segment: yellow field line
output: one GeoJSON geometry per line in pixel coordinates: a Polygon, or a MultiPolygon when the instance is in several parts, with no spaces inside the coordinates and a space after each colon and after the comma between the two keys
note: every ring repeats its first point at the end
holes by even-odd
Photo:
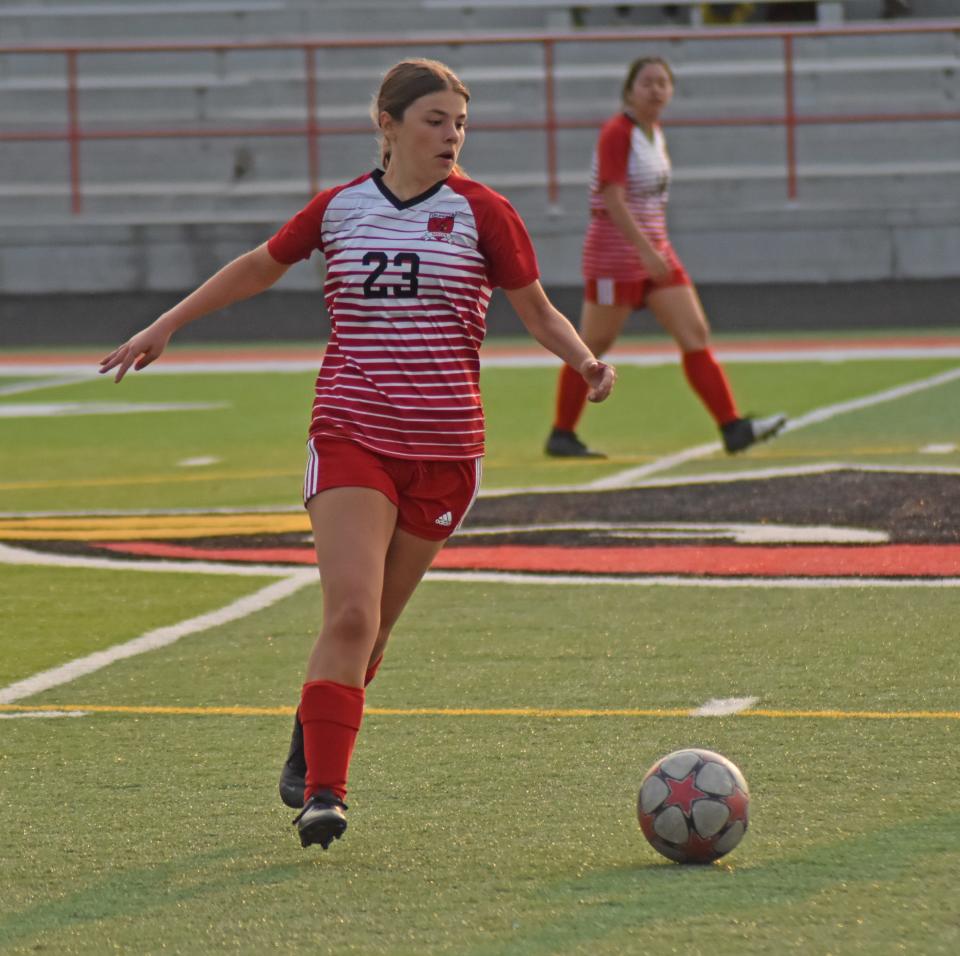
{"type": "Polygon", "coordinates": [[[41,480],[0,483],[0,491],[64,488],[114,486],[219,481],[232,481],[265,478],[301,477],[302,470],[268,471],[258,471],[219,473],[209,472],[189,474],[174,473],[165,475],[87,479],[41,480]]]}
{"type": "Polygon", "coordinates": [[[134,515],[105,516],[0,518],[0,540],[122,540],[182,538],[234,535],[310,532],[309,519],[305,512],[264,512],[258,513],[220,514],[134,515]]]}
{"type": "MultiPolygon", "coordinates": [[[[493,708],[384,708],[373,707],[365,709],[366,714],[374,716],[438,716],[449,717],[476,716],[550,718],[610,717],[687,717],[693,715],[688,708],[614,709],[493,708]]],[[[248,716],[293,716],[295,707],[196,706],[192,707],[164,706],[84,705],[47,704],[40,705],[0,704],[0,712],[29,712],[50,710],[145,715],[248,716]]],[[[960,720],[960,711],[890,711],[794,710],[750,709],[726,716],[745,717],[824,719],[905,719],[960,720]]]]}
{"type": "Polygon", "coordinates": [[[794,711],[759,709],[752,709],[741,712],[734,716],[750,716],[774,718],[813,718],[836,719],[935,719],[960,720],[960,711],[895,711],[891,712],[875,711],[848,711],[832,710],[812,711],[798,710],[794,711]]]}

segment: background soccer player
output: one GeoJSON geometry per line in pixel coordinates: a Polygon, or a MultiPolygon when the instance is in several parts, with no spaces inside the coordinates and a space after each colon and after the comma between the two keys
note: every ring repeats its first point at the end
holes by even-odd
{"type": "MultiPolygon", "coordinates": [[[[672,169],[659,119],[671,99],[674,87],[672,70],[664,59],[645,56],[630,65],[622,90],[623,111],[607,121],[601,129],[592,164],[589,223],[583,249],[584,296],[580,324],[582,338],[595,354],[602,355],[613,345],[630,313],[648,305],[658,322],[678,343],[687,380],[719,427],[727,452],[738,452],[777,433],[787,421],[783,414],[762,418],[741,418],[725,375],[710,347],[708,322],[693,283],[670,244],[666,227],[666,208],[672,169]]],[[[605,457],[589,448],[574,434],[587,397],[587,387],[576,371],[565,366],[559,377],[554,426],[545,446],[547,454],[559,457],[605,457]]]]}
{"type": "Polygon", "coordinates": [[[364,688],[377,670],[391,630],[430,563],[465,516],[478,491],[484,447],[484,423],[479,387],[479,353],[491,288],[500,286],[530,333],[582,377],[586,396],[598,402],[608,397],[615,371],[595,358],[567,319],[550,304],[539,282],[535,254],[522,220],[503,197],[463,175],[457,165],[465,136],[469,91],[445,65],[425,59],[398,63],[385,76],[374,107],[383,167],[320,193],[267,242],[228,264],[199,288],[101,361],[102,373],[116,368],[115,380],[158,359],[174,330],[215,310],[270,288],[292,264],[320,250],[327,261],[324,295],[333,328],[316,382],[303,497],[311,520],[324,599],[322,627],[308,662],[282,794],[286,802],[304,807],[295,820],[303,847],[318,842],[324,849],[344,832],[348,769],[364,708],[364,688]],[[296,779],[302,746],[306,781],[296,779]]]}

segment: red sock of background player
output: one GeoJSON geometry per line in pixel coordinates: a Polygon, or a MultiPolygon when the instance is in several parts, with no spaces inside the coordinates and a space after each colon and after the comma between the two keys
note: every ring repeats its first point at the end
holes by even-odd
{"type": "Polygon", "coordinates": [[[299,711],[304,733],[304,749],[307,766],[305,800],[318,790],[332,790],[342,801],[346,793],[349,765],[357,735],[362,721],[364,702],[364,690],[330,681],[311,681],[303,685],[299,711]]]}
{"type": "Polygon", "coordinates": [[[554,423],[554,428],[565,431],[574,431],[585,404],[589,388],[585,380],[576,370],[565,364],[562,369],[558,381],[556,401],[556,415],[554,423]]]}
{"type": "Polygon", "coordinates": [[[689,383],[720,427],[740,418],[726,375],[709,348],[697,351],[683,353],[683,368],[689,383]]]}

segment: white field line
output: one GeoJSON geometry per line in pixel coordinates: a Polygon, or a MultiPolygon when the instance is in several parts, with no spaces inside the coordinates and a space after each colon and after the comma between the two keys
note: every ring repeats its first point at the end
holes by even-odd
{"type": "Polygon", "coordinates": [[[890,538],[886,532],[839,526],[799,526],[769,523],[703,522],[607,522],[599,521],[581,522],[572,521],[552,523],[481,526],[458,531],[458,538],[511,534],[565,531],[602,532],[618,538],[639,539],[683,538],[731,540],[739,544],[840,543],[888,543],[890,538]]]}
{"type": "MultiPolygon", "coordinates": [[[[859,398],[825,406],[788,421],[781,434],[818,424],[847,413],[863,410],[883,403],[900,399],[960,379],[960,367],[946,372],[859,398]]],[[[713,442],[692,447],[656,460],[648,464],[624,470],[586,484],[583,489],[599,490],[632,487],[640,480],[658,472],[667,470],[690,461],[706,457],[722,449],[720,442],[713,442]]]]}
{"type": "Polygon", "coordinates": [[[67,377],[63,376],[51,379],[34,379],[30,381],[9,384],[5,386],[0,386],[0,397],[57,387],[75,384],[85,380],[75,375],[67,377]]]}
{"type": "Polygon", "coordinates": [[[46,670],[0,689],[0,703],[11,703],[75,680],[124,659],[171,645],[183,637],[244,618],[266,608],[296,592],[315,580],[315,572],[298,570],[282,579],[216,610],[167,626],[155,629],[129,641],[46,670]]]}
{"type": "Polygon", "coordinates": [[[726,716],[733,715],[750,708],[759,702],[759,697],[752,696],[748,697],[711,699],[699,707],[690,711],[690,716],[694,717],[709,716],[726,716]]]}
{"type": "Polygon", "coordinates": [[[428,582],[487,583],[493,584],[565,586],[572,585],[595,587],[601,585],[632,587],[667,586],[672,587],[798,589],[850,588],[960,588],[960,577],[925,579],[839,577],[829,578],[695,577],[673,576],[668,575],[656,576],[570,575],[484,571],[480,572],[436,570],[427,572],[424,580],[428,582]]]}
{"type": "MultiPolygon", "coordinates": [[[[760,363],[842,363],[848,361],[864,361],[884,359],[902,360],[911,359],[947,359],[960,358],[960,348],[953,346],[881,347],[820,347],[789,349],[768,348],[760,350],[715,346],[713,350],[716,356],[725,363],[755,364],[760,363]]],[[[624,353],[613,351],[606,357],[615,366],[659,367],[680,364],[680,352],[624,353]]],[[[555,367],[561,364],[559,359],[550,354],[534,355],[504,356],[481,356],[481,366],[487,368],[528,368],[555,367]]]]}
{"type": "Polygon", "coordinates": [[[49,402],[47,403],[0,403],[0,419],[39,418],[154,413],[167,412],[219,410],[231,407],[229,403],[157,403],[93,402],[49,402]]]}
{"type": "MultiPolygon", "coordinates": [[[[820,362],[841,363],[847,361],[960,358],[960,348],[953,346],[842,346],[832,347],[743,349],[720,345],[713,348],[719,359],[729,363],[765,363],[820,362]]],[[[172,357],[150,366],[149,375],[240,373],[289,373],[314,372],[319,368],[320,352],[315,359],[238,360],[203,362],[182,362],[172,357]]],[[[110,376],[100,376],[94,364],[87,362],[65,362],[54,364],[11,363],[0,363],[0,375],[43,377],[65,375],[80,376],[82,380],[102,379],[108,381],[110,376]]],[[[550,353],[522,355],[481,355],[481,366],[487,368],[534,368],[559,366],[561,361],[550,353]]],[[[608,356],[613,364],[624,366],[652,367],[679,364],[679,353],[672,351],[645,353],[619,353],[615,350],[608,356]]]]}
{"type": "Polygon", "coordinates": [[[0,544],[0,564],[100,569],[114,571],[120,570],[169,573],[214,574],[238,577],[289,577],[293,574],[310,575],[313,580],[317,580],[317,569],[293,568],[288,565],[266,565],[217,562],[175,561],[136,561],[120,559],[98,558],[33,551],[0,544]]]}
{"type": "Polygon", "coordinates": [[[37,710],[28,712],[16,713],[0,713],[0,719],[37,718],[81,717],[90,715],[88,711],[37,710]]]}
{"type": "Polygon", "coordinates": [[[960,366],[936,375],[910,383],[888,389],[860,398],[825,406],[791,420],[784,426],[783,433],[785,433],[825,421],[849,412],[862,410],[883,403],[900,399],[960,379],[960,366]]]}
{"type": "Polygon", "coordinates": [[[720,441],[713,441],[708,443],[691,447],[655,460],[646,465],[638,466],[587,483],[583,488],[591,490],[610,490],[631,487],[638,481],[652,474],[669,470],[692,461],[708,457],[722,450],[720,441]]]}

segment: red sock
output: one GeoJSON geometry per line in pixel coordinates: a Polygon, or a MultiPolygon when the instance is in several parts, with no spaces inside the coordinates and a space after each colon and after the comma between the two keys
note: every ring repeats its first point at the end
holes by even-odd
{"type": "Polygon", "coordinates": [[[318,790],[325,789],[333,791],[341,800],[345,797],[349,765],[355,742],[362,721],[364,702],[364,689],[321,680],[309,682],[303,685],[299,711],[304,733],[304,748],[307,766],[305,800],[318,790]]]}
{"type": "MultiPolygon", "coordinates": [[[[365,673],[364,682],[364,688],[366,688],[372,681],[376,675],[383,661],[383,654],[381,654],[368,668],[365,673]]],[[[300,712],[298,707],[297,714],[298,719],[300,719],[300,712]]]]}
{"type": "Polygon", "coordinates": [[[368,668],[365,673],[364,682],[364,689],[372,682],[378,671],[383,660],[383,654],[381,654],[368,668]]]}
{"type": "Polygon", "coordinates": [[[566,431],[574,431],[585,404],[589,387],[581,375],[566,363],[562,368],[558,381],[556,401],[556,415],[554,423],[554,428],[566,431]]]}
{"type": "Polygon", "coordinates": [[[718,425],[722,426],[740,417],[729,384],[722,368],[709,348],[708,349],[683,353],[683,367],[688,381],[718,425]]]}

